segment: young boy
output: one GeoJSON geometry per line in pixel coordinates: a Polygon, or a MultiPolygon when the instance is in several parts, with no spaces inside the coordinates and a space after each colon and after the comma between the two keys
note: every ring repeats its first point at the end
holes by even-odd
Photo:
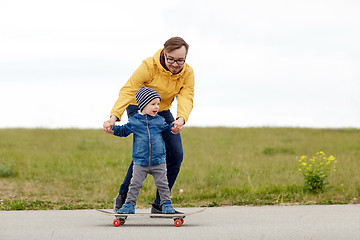
{"type": "Polygon", "coordinates": [[[166,171],[166,154],[165,145],[162,134],[171,134],[171,125],[166,124],[164,118],[158,115],[159,105],[161,100],[160,96],[154,89],[143,87],[137,91],[136,96],[137,105],[139,109],[139,113],[130,118],[127,124],[121,126],[113,125],[114,135],[121,137],[125,137],[132,133],[134,134],[133,139],[133,150],[132,154],[133,160],[133,174],[125,202],[117,213],[134,214],[136,202],[142,185],[148,174],[153,175],[157,189],[159,191],[162,208],[162,213],[167,214],[176,213],[171,203],[168,183],[166,171]]]}

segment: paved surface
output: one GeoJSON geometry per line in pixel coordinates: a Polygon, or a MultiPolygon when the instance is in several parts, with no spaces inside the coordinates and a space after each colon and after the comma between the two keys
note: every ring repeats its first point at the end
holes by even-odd
{"type": "MultiPolygon", "coordinates": [[[[172,219],[151,219],[147,217],[129,217],[124,226],[112,227],[113,218],[91,210],[59,211],[0,211],[0,240],[25,239],[29,240],[36,239],[84,239],[88,240],[97,239],[202,239],[210,240],[215,239],[223,240],[232,239],[272,239],[276,240],[305,239],[333,239],[360,240],[360,205],[332,205],[328,206],[275,206],[253,207],[233,207],[207,208],[204,212],[185,218],[185,223],[180,227],[174,227],[172,219]]],[[[200,208],[178,209],[187,212],[198,210],[200,208]]],[[[149,212],[151,209],[142,209],[137,212],[149,212]]]]}

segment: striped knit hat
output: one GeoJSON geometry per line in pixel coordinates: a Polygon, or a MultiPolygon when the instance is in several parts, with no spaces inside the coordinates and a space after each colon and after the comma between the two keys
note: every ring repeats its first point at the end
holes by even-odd
{"type": "Polygon", "coordinates": [[[138,108],[139,109],[141,113],[142,111],[145,107],[148,104],[153,100],[157,98],[160,98],[161,101],[161,99],[160,95],[154,90],[150,88],[146,87],[142,87],[137,91],[136,95],[136,99],[138,108]]]}

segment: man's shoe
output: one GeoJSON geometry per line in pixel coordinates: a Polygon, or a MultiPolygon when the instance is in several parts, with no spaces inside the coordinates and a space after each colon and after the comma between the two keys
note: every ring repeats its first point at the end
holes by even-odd
{"type": "Polygon", "coordinates": [[[122,207],[125,202],[126,198],[126,194],[118,194],[113,200],[113,209],[116,214],[118,210],[122,207]]]}
{"type": "Polygon", "coordinates": [[[169,201],[165,202],[162,206],[162,213],[165,214],[173,214],[175,213],[175,209],[173,207],[171,203],[171,201],[169,201]]]}
{"type": "MultiPolygon", "coordinates": [[[[162,208],[161,206],[156,204],[152,204],[151,213],[154,214],[162,214],[162,208]]],[[[175,214],[183,214],[183,212],[178,212],[180,211],[175,210],[175,214]]],[[[157,217],[151,216],[151,218],[155,218],[157,217]]],[[[182,217],[185,218],[185,217],[186,216],[182,217]]]]}
{"type": "Polygon", "coordinates": [[[154,214],[161,214],[162,213],[162,209],[160,205],[154,204],[152,204],[151,213],[154,214]]]}
{"type": "Polygon", "coordinates": [[[133,214],[135,213],[135,209],[133,205],[130,203],[125,203],[127,204],[123,204],[121,208],[117,211],[117,213],[122,214],[133,214]]]}

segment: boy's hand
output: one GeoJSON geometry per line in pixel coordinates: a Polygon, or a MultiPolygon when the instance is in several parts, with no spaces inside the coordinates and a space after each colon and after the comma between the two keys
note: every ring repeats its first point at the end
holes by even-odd
{"type": "Polygon", "coordinates": [[[181,129],[182,130],[185,123],[185,120],[181,117],[178,118],[178,119],[173,122],[172,121],[173,126],[171,130],[172,135],[173,134],[177,134],[180,133],[181,129]]]}
{"type": "Polygon", "coordinates": [[[103,123],[103,129],[106,133],[113,134],[114,134],[114,130],[113,132],[112,128],[115,124],[117,118],[115,117],[117,116],[111,116],[111,118],[103,123]]]}

